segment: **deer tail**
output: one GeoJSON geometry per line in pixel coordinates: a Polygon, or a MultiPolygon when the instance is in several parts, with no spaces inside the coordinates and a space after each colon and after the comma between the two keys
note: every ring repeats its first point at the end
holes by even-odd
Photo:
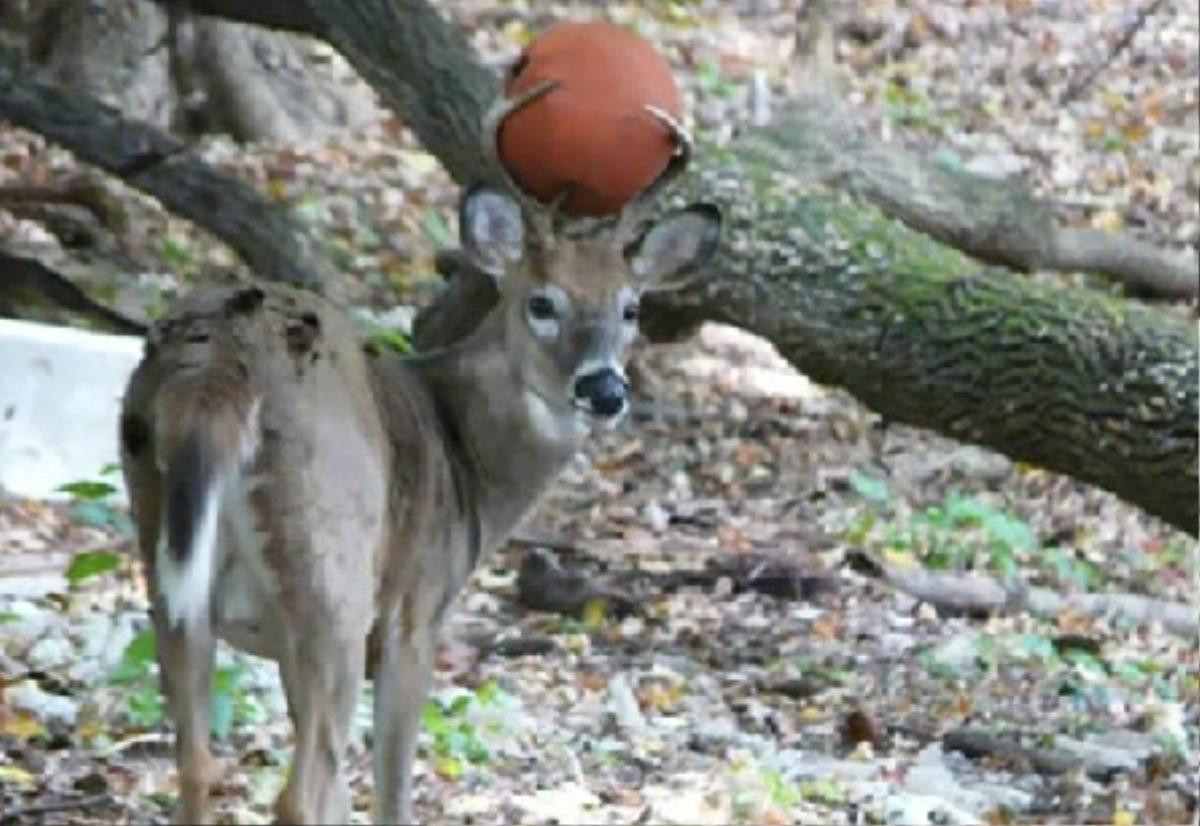
{"type": "Polygon", "coordinates": [[[163,521],[155,557],[155,579],[169,627],[192,626],[211,617],[212,590],[218,562],[220,516],[226,489],[257,449],[258,440],[257,401],[253,400],[245,381],[214,375],[191,378],[161,395],[157,417],[159,458],[164,480],[163,521]]]}

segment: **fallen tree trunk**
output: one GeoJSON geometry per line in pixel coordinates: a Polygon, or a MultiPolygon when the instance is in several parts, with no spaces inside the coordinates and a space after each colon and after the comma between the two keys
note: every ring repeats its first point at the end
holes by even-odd
{"type": "Polygon", "coordinates": [[[1007,612],[1024,611],[1044,618],[1054,618],[1065,612],[1097,618],[1108,617],[1131,623],[1144,624],[1158,623],[1169,632],[1195,638],[1200,631],[1200,620],[1192,606],[1184,603],[1154,599],[1135,593],[1060,593],[1047,588],[1031,587],[1020,581],[1006,581],[978,572],[936,571],[917,566],[901,566],[890,563],[864,550],[852,550],[847,559],[851,568],[941,609],[976,616],[985,616],[1007,612]]]}
{"type": "MultiPolygon", "coordinates": [[[[1197,341],[1195,328],[1184,319],[1092,293],[1043,285],[984,268],[884,214],[824,168],[807,166],[784,125],[753,133],[729,149],[704,148],[674,197],[713,200],[725,207],[728,231],[718,262],[695,287],[656,299],[647,307],[650,324],[673,326],[709,319],[741,326],[772,341],[796,367],[818,381],[844,388],[888,419],[923,426],[1104,487],[1193,534],[1197,532],[1197,341]]],[[[343,53],[459,181],[489,178],[477,141],[480,115],[495,91],[496,79],[476,62],[464,39],[422,0],[372,0],[247,4],[194,0],[191,7],[322,36],[343,53]]]]}

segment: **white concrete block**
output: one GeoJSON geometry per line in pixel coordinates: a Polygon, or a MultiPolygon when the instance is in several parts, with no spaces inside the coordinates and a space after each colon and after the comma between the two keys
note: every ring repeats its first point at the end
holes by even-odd
{"type": "MultiPolygon", "coordinates": [[[[105,464],[118,461],[118,422],[120,402],[127,379],[142,355],[142,338],[103,334],[68,328],[0,318],[0,492],[35,498],[57,498],[55,487],[81,479],[95,479],[105,464]]],[[[120,487],[119,475],[106,478],[120,487]]]]}

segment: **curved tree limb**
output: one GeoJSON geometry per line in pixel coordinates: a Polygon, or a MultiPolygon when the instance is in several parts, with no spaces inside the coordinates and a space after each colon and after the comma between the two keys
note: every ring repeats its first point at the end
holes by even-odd
{"type": "Polygon", "coordinates": [[[1200,295],[1200,263],[1194,253],[1160,248],[1129,234],[1061,227],[1049,208],[1017,181],[997,180],[938,163],[897,146],[884,144],[874,137],[839,98],[822,87],[814,87],[794,101],[771,129],[778,142],[812,170],[821,170],[843,188],[864,197],[892,217],[986,263],[997,264],[1021,271],[1089,272],[1110,277],[1138,294],[1171,299],[1192,299],[1200,295]]]}
{"type": "Polygon", "coordinates": [[[253,270],[265,277],[319,290],[336,273],[317,241],[280,207],[268,201],[243,181],[221,174],[191,153],[185,144],[148,125],[125,120],[118,112],[89,97],[71,94],[33,76],[10,52],[0,47],[0,115],[73,151],[79,158],[110,173],[159,200],[168,209],[206,229],[232,246],[253,270]]]}

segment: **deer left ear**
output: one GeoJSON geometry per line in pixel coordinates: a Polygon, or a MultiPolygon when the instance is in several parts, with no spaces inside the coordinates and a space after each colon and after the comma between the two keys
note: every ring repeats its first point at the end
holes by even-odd
{"type": "Polygon", "coordinates": [[[722,220],[720,210],[713,204],[699,202],[669,215],[650,227],[632,247],[628,256],[633,275],[641,288],[648,291],[676,289],[687,283],[709,261],[719,244],[722,220]]]}
{"type": "Polygon", "coordinates": [[[475,265],[498,281],[504,276],[508,268],[521,259],[525,241],[524,224],[520,207],[511,197],[487,186],[478,186],[467,191],[460,204],[459,217],[461,242],[464,250],[475,265]]]}

